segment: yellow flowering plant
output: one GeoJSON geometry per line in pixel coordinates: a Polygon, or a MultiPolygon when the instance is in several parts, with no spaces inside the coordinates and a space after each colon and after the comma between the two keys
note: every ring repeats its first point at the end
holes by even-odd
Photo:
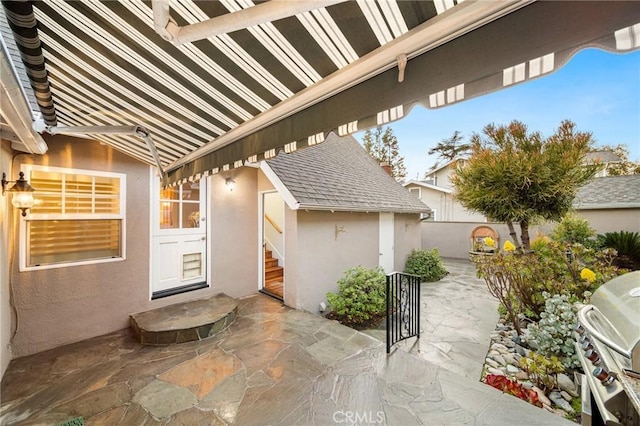
{"type": "Polygon", "coordinates": [[[485,237],[483,241],[486,246],[491,247],[495,247],[496,245],[495,240],[494,240],[490,237],[485,237]]]}
{"type": "Polygon", "coordinates": [[[596,274],[591,270],[587,268],[583,268],[580,273],[581,280],[582,279],[588,281],[589,283],[593,283],[596,279],[596,274]]]}
{"type": "Polygon", "coordinates": [[[506,240],[503,246],[503,250],[507,252],[511,252],[515,250],[516,248],[514,244],[510,241],[508,240],[506,240]]]}

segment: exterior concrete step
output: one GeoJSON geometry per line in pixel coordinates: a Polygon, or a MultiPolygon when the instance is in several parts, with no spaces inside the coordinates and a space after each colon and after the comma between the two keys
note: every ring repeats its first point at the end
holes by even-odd
{"type": "Polygon", "coordinates": [[[232,323],[237,315],[237,300],[221,293],[208,299],[179,303],[148,311],[134,314],[130,316],[130,326],[141,344],[160,346],[202,340],[214,336],[232,323]]]}

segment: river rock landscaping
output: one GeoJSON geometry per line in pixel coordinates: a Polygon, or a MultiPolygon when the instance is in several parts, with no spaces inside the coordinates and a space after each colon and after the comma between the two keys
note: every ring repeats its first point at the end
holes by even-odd
{"type": "Polygon", "coordinates": [[[543,389],[538,388],[530,379],[529,375],[521,366],[521,359],[530,356],[535,343],[531,340],[527,345],[525,342],[529,334],[529,329],[523,328],[523,336],[518,336],[516,330],[501,318],[491,336],[491,343],[486,357],[481,380],[486,383],[493,376],[504,376],[515,383],[520,384],[522,388],[535,392],[537,405],[548,411],[563,417],[579,421],[579,413],[576,409],[580,402],[578,390],[573,380],[569,375],[562,373],[557,374],[555,390],[546,395],[543,389]]]}

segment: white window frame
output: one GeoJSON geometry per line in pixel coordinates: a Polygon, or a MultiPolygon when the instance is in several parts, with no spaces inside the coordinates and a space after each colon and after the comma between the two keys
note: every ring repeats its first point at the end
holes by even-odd
{"type": "Polygon", "coordinates": [[[422,198],[421,189],[423,188],[417,187],[411,187],[410,186],[409,191],[413,196],[413,191],[416,190],[418,191],[418,196],[417,198],[421,200],[422,198]]]}
{"type": "Polygon", "coordinates": [[[120,179],[120,194],[119,199],[120,205],[119,214],[71,213],[67,214],[57,213],[37,213],[37,207],[31,209],[26,217],[20,221],[19,250],[19,272],[70,267],[75,266],[114,262],[126,260],[126,174],[102,171],[24,164],[20,168],[29,181],[32,170],[43,172],[72,174],[101,177],[116,178],[120,179]],[[97,220],[101,219],[114,220],[121,220],[121,242],[121,257],[64,262],[35,266],[26,266],[27,252],[27,222],[39,220],[75,220],[97,220]]]}

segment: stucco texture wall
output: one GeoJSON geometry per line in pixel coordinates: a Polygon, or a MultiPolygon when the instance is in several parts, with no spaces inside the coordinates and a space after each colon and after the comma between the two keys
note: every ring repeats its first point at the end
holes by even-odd
{"type": "Polygon", "coordinates": [[[578,211],[578,215],[589,221],[590,226],[595,229],[598,234],[603,234],[607,232],[625,231],[636,232],[640,232],[640,208],[627,208],[623,209],[584,210],[578,211]]]}
{"type": "Polygon", "coordinates": [[[213,290],[217,293],[222,292],[232,297],[240,297],[255,293],[258,289],[258,197],[257,193],[258,183],[258,169],[245,167],[230,172],[212,176],[210,182],[211,186],[212,210],[209,214],[211,230],[211,273],[213,290]],[[225,184],[227,177],[233,178],[236,183],[233,191],[229,191],[225,184]]]}
{"type": "MultiPolygon", "coordinates": [[[[379,221],[377,213],[363,213],[308,211],[297,211],[297,238],[296,251],[297,263],[295,307],[315,313],[319,312],[318,305],[326,300],[326,292],[337,291],[337,281],[346,269],[360,265],[369,268],[377,267],[379,262],[379,247],[378,243],[379,221]]],[[[289,264],[290,249],[287,245],[287,263],[289,264]]],[[[285,290],[291,283],[285,280],[285,290]]]]}
{"type": "MultiPolygon", "coordinates": [[[[10,296],[9,277],[11,249],[10,245],[14,239],[11,233],[13,218],[17,216],[18,212],[13,209],[11,205],[10,196],[4,195],[0,201],[0,216],[1,220],[0,225],[0,378],[2,377],[11,359],[11,349],[10,342],[13,326],[12,313],[10,303],[10,296]]],[[[11,165],[11,161],[13,154],[9,141],[0,140],[0,172],[7,173],[7,180],[14,180],[14,174],[11,165]]]]}
{"type": "Polygon", "coordinates": [[[418,214],[394,214],[394,271],[403,272],[407,258],[413,249],[421,249],[420,221],[418,214]]]}
{"type": "MultiPolygon", "coordinates": [[[[505,224],[499,223],[471,222],[421,222],[421,244],[423,249],[437,249],[441,257],[458,258],[468,258],[471,247],[471,234],[474,228],[481,226],[489,226],[498,232],[501,246],[508,238],[510,240],[508,228],[505,224]]],[[[553,227],[548,225],[542,225],[537,227],[530,227],[529,233],[532,240],[539,233],[547,234],[553,227]]],[[[520,238],[519,226],[516,224],[516,232],[520,238]]]]}
{"type": "Polygon", "coordinates": [[[16,163],[46,165],[51,166],[123,173],[127,174],[126,201],[126,260],[91,265],[71,266],[27,272],[18,272],[18,255],[15,256],[13,271],[13,287],[18,315],[17,330],[13,346],[14,356],[19,357],[128,327],[129,314],[148,308],[149,276],[149,167],[106,146],[93,141],[62,136],[46,138],[49,150],[45,155],[21,157],[16,163]]]}

